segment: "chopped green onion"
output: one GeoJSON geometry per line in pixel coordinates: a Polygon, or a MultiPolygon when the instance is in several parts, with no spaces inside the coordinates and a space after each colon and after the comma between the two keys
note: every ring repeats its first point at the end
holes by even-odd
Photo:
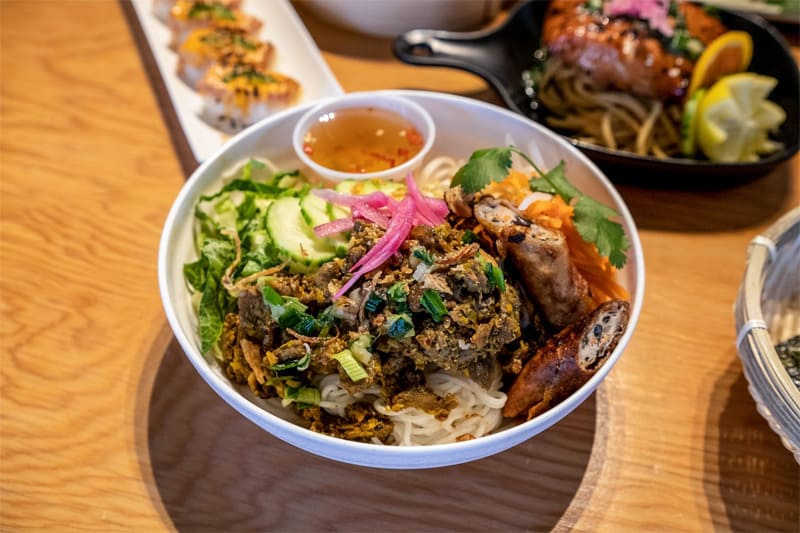
{"type": "Polygon", "coordinates": [[[298,299],[294,297],[284,297],[284,307],[288,309],[295,309],[301,312],[305,312],[307,310],[307,306],[298,299]]]}
{"type": "Polygon", "coordinates": [[[350,379],[355,382],[367,378],[368,374],[355,358],[350,349],[346,349],[332,356],[332,357],[340,363],[345,372],[350,379]]]}
{"type": "Polygon", "coordinates": [[[467,244],[469,244],[475,241],[476,237],[473,231],[468,229],[468,230],[464,231],[462,238],[462,243],[467,244]]]}
{"type": "Polygon", "coordinates": [[[279,326],[283,329],[291,328],[304,335],[317,335],[322,328],[327,332],[327,327],[329,321],[327,317],[319,320],[306,312],[307,306],[302,303],[295,297],[283,297],[268,285],[262,286],[262,295],[266,304],[269,306],[272,317],[277,321],[279,326]]]}
{"type": "Polygon", "coordinates": [[[440,323],[445,315],[447,317],[448,312],[446,307],[443,302],[439,293],[432,289],[424,289],[421,299],[421,304],[430,315],[435,323],[440,323]]]}
{"type": "Polygon", "coordinates": [[[491,261],[487,261],[484,257],[479,255],[478,257],[478,261],[483,267],[485,273],[490,283],[490,286],[498,288],[502,292],[504,292],[506,288],[503,271],[491,261]]]}
{"type": "Polygon", "coordinates": [[[306,313],[303,313],[299,321],[292,329],[301,334],[307,336],[315,336],[320,331],[321,327],[318,320],[306,313]]]}
{"type": "Polygon", "coordinates": [[[387,291],[387,296],[392,302],[399,303],[403,303],[407,301],[408,294],[404,286],[401,282],[397,282],[390,287],[387,291]]]}
{"type": "Polygon", "coordinates": [[[271,365],[269,369],[276,371],[281,371],[291,369],[296,369],[300,371],[304,371],[309,367],[311,359],[311,353],[309,350],[306,355],[301,358],[289,361],[285,363],[280,363],[275,365],[271,365]]]}
{"type": "Polygon", "coordinates": [[[329,306],[329,307],[322,311],[316,319],[316,323],[320,328],[317,336],[323,337],[327,336],[331,326],[336,321],[335,317],[333,313],[333,306],[329,306]]]}
{"type": "Polygon", "coordinates": [[[390,287],[387,291],[387,298],[392,302],[396,304],[396,308],[398,312],[405,312],[407,308],[406,305],[408,293],[405,287],[401,282],[397,282],[390,287]]]}
{"type": "Polygon", "coordinates": [[[385,301],[379,294],[372,292],[368,298],[365,304],[365,309],[369,312],[373,313],[377,311],[385,301]]]}
{"type": "Polygon", "coordinates": [[[262,287],[262,297],[266,303],[275,306],[279,306],[283,304],[284,300],[282,296],[278,293],[271,287],[267,285],[262,287]]]}
{"type": "Polygon", "coordinates": [[[398,315],[392,315],[388,317],[387,328],[387,334],[392,337],[400,339],[415,335],[415,331],[411,317],[407,314],[400,314],[398,315]]]}
{"type": "Polygon", "coordinates": [[[319,390],[312,387],[303,387],[295,388],[287,386],[284,398],[282,404],[287,405],[294,402],[301,408],[318,405],[320,403],[321,397],[319,390]]]}
{"type": "Polygon", "coordinates": [[[419,248],[415,248],[412,254],[415,258],[419,259],[427,265],[433,265],[434,259],[428,250],[422,247],[417,247],[419,248]]]}
{"type": "Polygon", "coordinates": [[[294,307],[285,307],[283,311],[277,318],[278,325],[283,329],[289,328],[294,329],[301,323],[306,315],[303,311],[301,311],[294,307]]]}
{"type": "Polygon", "coordinates": [[[506,288],[504,277],[504,275],[501,268],[496,265],[489,263],[490,269],[489,275],[491,280],[497,288],[499,288],[500,292],[504,292],[506,288]]]}
{"type": "Polygon", "coordinates": [[[372,335],[362,334],[350,344],[350,349],[354,357],[360,362],[364,364],[368,363],[372,356],[370,350],[373,339],[372,335]]]}

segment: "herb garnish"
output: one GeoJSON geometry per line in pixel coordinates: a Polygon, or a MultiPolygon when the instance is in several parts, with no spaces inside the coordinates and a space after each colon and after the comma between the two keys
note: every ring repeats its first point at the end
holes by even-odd
{"type": "Polygon", "coordinates": [[[561,161],[556,167],[545,173],[523,152],[514,146],[500,148],[488,148],[474,152],[467,163],[458,171],[451,182],[451,186],[461,186],[466,193],[473,193],[481,190],[493,181],[501,181],[507,177],[512,161],[511,154],[517,154],[530,164],[540,176],[530,179],[529,186],[532,191],[544,192],[560,196],[568,204],[572,205],[574,211],[573,221],[578,232],[585,242],[594,244],[601,255],[608,258],[611,264],[617,268],[622,268],[626,262],[626,251],[631,247],[622,225],[610,219],[620,216],[618,212],[584,194],[568,181],[564,172],[565,163],[561,161]]]}
{"type": "Polygon", "coordinates": [[[187,14],[188,18],[210,18],[218,20],[225,20],[232,21],[236,20],[234,13],[229,8],[222,4],[218,3],[212,3],[198,2],[191,7],[187,14]]]}
{"type": "Polygon", "coordinates": [[[222,80],[225,84],[237,78],[246,78],[248,82],[267,83],[271,83],[277,81],[274,77],[258,71],[255,67],[248,65],[238,65],[233,68],[231,72],[224,76],[222,80]]]}
{"type": "Polygon", "coordinates": [[[221,49],[229,45],[247,50],[256,50],[259,46],[239,33],[224,28],[220,28],[213,32],[200,37],[200,41],[208,45],[217,49],[221,49]]]}
{"type": "Polygon", "coordinates": [[[429,266],[433,265],[434,261],[433,257],[428,250],[423,247],[418,247],[413,250],[412,255],[424,263],[429,266]]]}

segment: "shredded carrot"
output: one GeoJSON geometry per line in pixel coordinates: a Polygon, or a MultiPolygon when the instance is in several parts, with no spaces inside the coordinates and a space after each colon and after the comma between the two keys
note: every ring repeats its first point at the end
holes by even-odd
{"type": "Polygon", "coordinates": [[[483,189],[484,192],[496,197],[503,198],[510,201],[517,206],[530,192],[529,183],[529,179],[523,172],[512,169],[504,180],[497,182],[492,182],[483,189]]]}
{"type": "MultiPolygon", "coordinates": [[[[629,299],[629,294],[615,279],[616,269],[607,258],[600,255],[595,245],[584,241],[578,232],[573,221],[574,208],[557,195],[549,199],[537,200],[531,203],[523,212],[523,216],[527,219],[549,229],[560,231],[564,234],[573,264],[588,283],[590,288],[590,297],[594,306],[612,299],[629,299]]],[[[512,170],[506,179],[500,182],[493,182],[483,190],[494,196],[506,199],[518,206],[530,193],[527,177],[521,172],[512,170]]]]}

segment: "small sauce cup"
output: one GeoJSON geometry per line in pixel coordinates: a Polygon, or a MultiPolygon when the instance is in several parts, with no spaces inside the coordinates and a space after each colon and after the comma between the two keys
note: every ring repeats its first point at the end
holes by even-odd
{"type": "Polygon", "coordinates": [[[350,94],[325,101],[313,107],[298,120],[293,131],[292,144],[299,159],[312,171],[324,179],[335,182],[348,179],[365,180],[402,180],[407,173],[418,169],[431,148],[435,139],[435,125],[430,115],[422,106],[406,98],[374,92],[365,92],[350,94]]]}

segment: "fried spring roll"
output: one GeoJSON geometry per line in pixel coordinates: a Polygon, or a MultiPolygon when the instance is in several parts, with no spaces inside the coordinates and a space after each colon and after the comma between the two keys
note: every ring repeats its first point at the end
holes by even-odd
{"type": "Polygon", "coordinates": [[[520,276],[520,280],[528,296],[537,302],[546,320],[554,326],[563,327],[573,322],[588,312],[588,284],[571,262],[568,247],[563,234],[542,227],[523,218],[514,206],[504,201],[487,196],[478,200],[474,207],[474,215],[484,228],[495,239],[498,250],[509,258],[520,276]]]}
{"type": "Polygon", "coordinates": [[[530,358],[510,388],[502,414],[507,417],[515,417],[527,411],[527,418],[531,419],[563,400],[584,384],[602,365],[615,349],[627,326],[630,306],[628,302],[621,300],[614,300],[603,303],[587,316],[564,329],[553,337],[530,358]]]}

